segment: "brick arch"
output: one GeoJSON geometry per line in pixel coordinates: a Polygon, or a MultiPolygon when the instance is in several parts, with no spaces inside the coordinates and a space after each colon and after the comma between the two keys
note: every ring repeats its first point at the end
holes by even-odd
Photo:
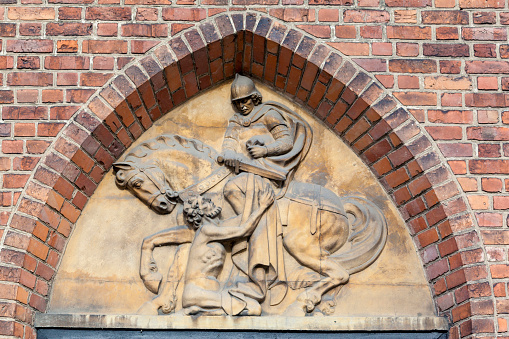
{"type": "Polygon", "coordinates": [[[11,317],[0,326],[13,334],[28,337],[34,334],[31,325],[34,310],[45,312],[51,283],[73,226],[104,174],[129,146],[162,115],[200,92],[231,78],[238,72],[254,77],[302,104],[317,118],[326,124],[366,162],[396,204],[419,251],[438,312],[451,318],[451,336],[464,336],[494,326],[493,316],[478,312],[486,302],[493,304],[492,296],[483,249],[462,192],[448,167],[442,165],[442,159],[433,140],[422,130],[412,116],[369,75],[332,48],[307,35],[263,14],[235,13],[217,15],[159,45],[142,57],[131,62],[83,107],[78,111],[51,146],[29,182],[5,232],[4,242],[10,249],[3,251],[0,279],[12,283],[4,298],[17,301],[11,317]]]}

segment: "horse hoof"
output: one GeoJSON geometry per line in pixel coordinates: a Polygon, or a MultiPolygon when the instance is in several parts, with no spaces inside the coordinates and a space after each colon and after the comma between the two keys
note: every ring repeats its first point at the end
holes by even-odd
{"type": "Polygon", "coordinates": [[[157,294],[163,277],[162,276],[159,272],[151,272],[149,273],[141,276],[142,279],[146,288],[151,292],[155,294],[157,294]]]}
{"type": "Polygon", "coordinates": [[[171,313],[175,308],[175,306],[176,306],[174,302],[170,301],[171,302],[166,303],[161,306],[161,309],[162,313],[167,314],[171,313]]]}
{"type": "Polygon", "coordinates": [[[311,300],[307,300],[306,305],[306,310],[309,314],[310,313],[315,309],[315,305],[311,300]]]}
{"type": "Polygon", "coordinates": [[[321,301],[321,295],[317,294],[312,291],[306,291],[297,297],[298,301],[302,302],[305,306],[307,312],[310,313],[315,309],[316,305],[318,305],[321,301]]]}
{"type": "Polygon", "coordinates": [[[328,302],[324,302],[322,306],[320,308],[321,312],[326,315],[332,315],[335,311],[335,303],[332,301],[326,301],[328,302]]]}

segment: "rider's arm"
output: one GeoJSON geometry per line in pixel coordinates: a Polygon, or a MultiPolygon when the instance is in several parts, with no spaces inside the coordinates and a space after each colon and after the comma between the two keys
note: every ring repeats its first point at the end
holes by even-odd
{"type": "Polygon", "coordinates": [[[273,156],[285,154],[289,152],[293,147],[293,141],[290,129],[287,123],[281,115],[281,114],[274,110],[270,110],[265,117],[265,122],[267,127],[275,140],[274,142],[265,146],[267,149],[267,156],[273,156]]]}
{"type": "Polygon", "coordinates": [[[230,122],[225,133],[222,146],[222,150],[223,152],[227,151],[231,151],[236,152],[238,143],[238,139],[237,132],[235,124],[234,124],[230,122]]]}

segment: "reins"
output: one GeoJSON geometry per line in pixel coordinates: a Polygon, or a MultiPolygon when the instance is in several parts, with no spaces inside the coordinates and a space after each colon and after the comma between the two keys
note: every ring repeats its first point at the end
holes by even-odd
{"type": "MultiPolygon", "coordinates": [[[[160,169],[156,166],[152,165],[153,166],[141,167],[134,167],[138,169],[138,171],[131,174],[126,180],[127,183],[133,176],[141,172],[145,174],[150,181],[156,186],[159,191],[155,192],[149,196],[147,203],[151,206],[154,200],[158,198],[159,196],[164,195],[167,201],[174,205],[177,203],[176,199],[177,197],[183,202],[188,200],[189,198],[198,196],[206,192],[228,177],[232,173],[229,169],[223,166],[213,171],[210,175],[196,183],[178,192],[176,192],[168,185],[161,184],[153,174],[148,170],[153,168],[160,169]]],[[[166,176],[163,172],[164,182],[168,182],[166,176]]]]}
{"type": "MultiPolygon", "coordinates": [[[[174,205],[177,203],[175,199],[178,195],[172,189],[168,184],[161,184],[153,174],[148,170],[152,168],[160,169],[155,166],[149,166],[145,167],[134,167],[139,171],[134,171],[129,177],[125,179],[127,183],[130,179],[140,172],[144,173],[149,180],[154,184],[158,190],[149,196],[147,202],[151,207],[152,204],[159,196],[164,195],[165,199],[170,203],[174,205]]],[[[164,182],[166,183],[167,179],[164,173],[162,173],[164,178],[164,182]]]]}

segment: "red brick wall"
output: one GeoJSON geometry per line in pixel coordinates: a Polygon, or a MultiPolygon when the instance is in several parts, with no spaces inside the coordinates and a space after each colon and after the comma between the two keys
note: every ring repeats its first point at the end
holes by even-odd
{"type": "Polygon", "coordinates": [[[502,0],[230,0],[135,0],[0,0],[0,103],[1,181],[0,236],[0,335],[30,338],[36,334],[31,326],[35,310],[45,312],[52,281],[74,223],[106,171],[130,144],[164,113],[194,95],[241,72],[261,80],[299,102],[327,124],[364,159],[393,198],[417,246],[439,314],[450,317],[452,338],[464,337],[487,338],[508,336],[509,301],[507,297],[509,232],[508,228],[509,180],[504,176],[509,173],[509,111],[505,111],[509,81],[509,45],[506,40],[509,10],[502,0]]]}

